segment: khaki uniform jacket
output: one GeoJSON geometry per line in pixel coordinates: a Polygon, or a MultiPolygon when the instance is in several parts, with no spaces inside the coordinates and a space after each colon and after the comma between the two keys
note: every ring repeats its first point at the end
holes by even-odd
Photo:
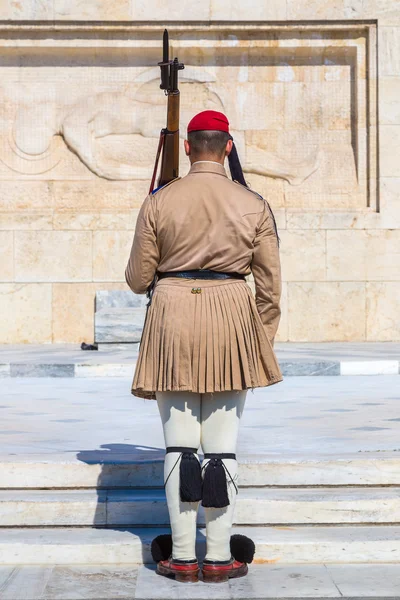
{"type": "Polygon", "coordinates": [[[253,274],[255,283],[255,300],[258,312],[272,348],[280,320],[281,270],[278,242],[272,214],[268,204],[262,197],[241,185],[230,180],[223,165],[209,161],[200,161],[193,164],[187,176],[172,182],[154,193],[147,196],[141,207],[137,221],[135,234],[125,274],[126,282],[134,293],[143,294],[152,282],[157,270],[161,272],[200,269],[207,269],[224,272],[238,272],[245,275],[253,274]]]}

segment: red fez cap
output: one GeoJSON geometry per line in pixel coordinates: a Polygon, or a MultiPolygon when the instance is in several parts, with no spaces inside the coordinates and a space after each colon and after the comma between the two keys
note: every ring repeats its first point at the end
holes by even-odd
{"type": "Polygon", "coordinates": [[[216,111],[210,110],[206,110],[195,115],[191,120],[188,125],[187,132],[203,130],[216,130],[223,131],[229,133],[229,122],[227,118],[223,113],[216,111]]]}

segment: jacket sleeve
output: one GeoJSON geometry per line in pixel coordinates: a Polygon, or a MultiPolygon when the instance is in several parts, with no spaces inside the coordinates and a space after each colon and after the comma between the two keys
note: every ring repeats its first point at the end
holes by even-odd
{"type": "Polygon", "coordinates": [[[254,242],[254,248],[252,260],[250,267],[254,277],[256,294],[255,295],[256,305],[266,332],[268,338],[273,346],[281,315],[280,302],[282,285],[281,280],[281,268],[278,241],[273,219],[268,205],[264,199],[264,209],[254,242]]]}
{"type": "Polygon", "coordinates": [[[148,194],[141,207],[138,215],[134,237],[129,258],[125,272],[125,279],[128,285],[133,292],[139,294],[144,294],[153,280],[160,258],[159,250],[156,238],[156,225],[154,201],[154,196],[148,194]]]}

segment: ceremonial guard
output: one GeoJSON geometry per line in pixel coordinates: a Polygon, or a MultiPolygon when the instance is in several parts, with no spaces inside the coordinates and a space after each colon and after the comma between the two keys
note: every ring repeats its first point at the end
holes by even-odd
{"type": "Polygon", "coordinates": [[[125,274],[128,285],[137,294],[147,293],[150,298],[132,386],[132,395],[157,401],[163,427],[166,447],[165,466],[165,486],[172,536],[159,536],[152,543],[152,554],[157,563],[157,573],[188,582],[197,582],[200,571],[195,551],[196,517],[200,501],[205,511],[207,552],[202,567],[203,581],[218,582],[245,575],[254,553],[254,543],[247,537],[230,534],[238,485],[236,450],[238,431],[248,389],[272,385],[283,380],[273,347],[280,318],[281,274],[278,235],[273,213],[267,201],[246,186],[225,115],[215,111],[204,111],[194,117],[188,125],[185,151],[191,163],[190,173],[155,190],[146,197],[139,212],[133,243],[125,274]],[[245,279],[251,273],[255,277],[255,298],[245,279]],[[228,177],[223,164],[227,156],[229,160],[233,180],[228,177]],[[200,444],[204,454],[203,463],[198,462],[200,444]]]}

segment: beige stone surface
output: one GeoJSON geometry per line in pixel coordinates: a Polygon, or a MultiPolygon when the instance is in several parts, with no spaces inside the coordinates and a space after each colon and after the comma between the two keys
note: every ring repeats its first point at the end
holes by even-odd
{"type": "Polygon", "coordinates": [[[400,280],[400,230],[362,230],[356,231],[334,230],[327,230],[327,276],[328,280],[343,281],[400,280]]]}
{"type": "Polygon", "coordinates": [[[26,211],[32,210],[33,211],[45,209],[45,210],[52,209],[53,205],[53,200],[50,185],[45,181],[7,181],[1,181],[0,190],[0,212],[18,212],[21,214],[26,211]]]}
{"type": "Polygon", "coordinates": [[[288,317],[289,341],[307,341],[311,342],[328,341],[365,341],[366,302],[365,297],[365,283],[355,282],[288,282],[288,317]]]}
{"type": "Polygon", "coordinates": [[[132,0],[131,17],[132,20],[142,20],[147,21],[155,19],[162,21],[201,21],[210,19],[210,0],[206,0],[199,2],[196,0],[184,0],[178,3],[170,0],[166,2],[162,0],[132,0]]]}
{"type": "Polygon", "coordinates": [[[106,211],[100,212],[54,211],[53,224],[54,229],[67,230],[121,230],[126,229],[131,230],[135,228],[138,213],[140,209],[133,209],[131,210],[122,210],[118,212],[110,212],[106,211]]]}
{"type": "Polygon", "coordinates": [[[323,210],[317,211],[313,210],[287,209],[286,213],[287,227],[288,230],[318,229],[318,230],[341,229],[372,229],[386,228],[390,227],[384,219],[385,213],[378,213],[374,210],[369,209],[365,210],[331,210],[333,211],[323,210]]]}
{"type": "Polygon", "coordinates": [[[325,231],[311,230],[281,230],[280,235],[281,241],[280,252],[282,267],[282,277],[284,281],[320,281],[326,279],[326,236],[325,231]]]}
{"type": "Polygon", "coordinates": [[[47,230],[53,228],[53,218],[52,209],[48,209],[40,211],[30,211],[23,209],[17,212],[0,212],[0,230],[47,230]]]}
{"type": "Polygon", "coordinates": [[[88,211],[95,212],[104,210],[108,211],[113,210],[125,210],[139,208],[148,193],[149,185],[149,181],[137,182],[129,182],[107,181],[102,180],[90,182],[75,181],[69,182],[53,182],[51,187],[55,210],[60,211],[66,211],[81,212],[88,211]]]}
{"type": "Polygon", "coordinates": [[[29,282],[86,281],[92,281],[92,232],[46,231],[17,231],[15,235],[15,279],[19,282],[29,282]]]}
{"type": "Polygon", "coordinates": [[[67,19],[86,20],[135,20],[151,21],[156,14],[158,19],[191,21],[196,20],[223,20],[227,21],[250,20],[323,19],[378,19],[382,25],[400,24],[400,20],[397,0],[328,0],[321,2],[314,0],[290,0],[286,3],[275,0],[267,4],[256,0],[252,0],[245,4],[235,1],[227,4],[217,0],[207,0],[201,3],[196,3],[192,0],[178,4],[170,0],[163,3],[159,0],[153,0],[147,3],[142,0],[120,0],[111,4],[104,0],[25,0],[3,0],[0,7],[0,19],[23,19],[42,20],[55,18],[61,20],[67,19]]]}
{"type": "MultiPolygon", "coordinates": [[[[313,131],[309,129],[297,129],[294,125],[281,134],[277,153],[282,156],[286,154],[289,164],[298,165],[292,168],[293,176],[283,182],[283,205],[288,208],[323,209],[327,212],[338,209],[344,210],[365,208],[367,203],[366,179],[360,172],[358,177],[354,153],[351,143],[351,134],[349,129],[326,130],[320,129],[313,131]],[[315,167],[308,168],[314,163],[315,167]],[[360,176],[362,181],[357,181],[360,176]]],[[[312,102],[311,97],[307,102],[312,102]]]]}
{"type": "Polygon", "coordinates": [[[400,25],[400,13],[398,0],[363,0],[363,8],[364,18],[369,19],[378,19],[379,26],[386,25],[400,25]]]}
{"type": "Polygon", "coordinates": [[[333,211],[340,210],[346,212],[354,208],[354,216],[356,216],[358,211],[365,207],[365,194],[352,194],[349,192],[329,193],[317,192],[304,192],[298,191],[292,188],[286,187],[284,196],[285,198],[285,206],[289,209],[296,208],[302,208],[307,210],[320,209],[326,211],[333,211]]]}
{"type": "Polygon", "coordinates": [[[52,299],[52,343],[80,343],[84,341],[88,343],[92,343],[94,339],[94,326],[95,296],[97,291],[104,290],[128,290],[126,283],[117,283],[113,282],[103,283],[95,283],[57,283],[53,284],[52,299]]]}
{"type": "Polygon", "coordinates": [[[380,172],[382,177],[400,177],[400,162],[398,158],[400,150],[400,127],[397,125],[382,125],[380,128],[380,135],[379,139],[380,147],[380,163],[381,167],[380,172]]]}
{"type": "Polygon", "coordinates": [[[284,209],[278,209],[280,208],[275,209],[270,203],[271,208],[273,211],[274,216],[279,234],[280,230],[282,229],[286,229],[287,225],[286,224],[286,210],[284,209]]]}
{"type": "Polygon", "coordinates": [[[0,283],[0,314],[7,317],[1,319],[0,337],[1,343],[50,343],[52,338],[51,327],[51,284],[44,284],[0,283]]]}
{"type": "Polygon", "coordinates": [[[400,282],[368,282],[366,285],[366,309],[367,313],[366,318],[367,340],[372,341],[396,341],[400,340],[400,321],[399,317],[400,295],[400,282]]]}
{"type": "Polygon", "coordinates": [[[398,77],[381,77],[379,84],[379,99],[380,121],[381,125],[400,125],[400,70],[398,77]]]}
{"type": "Polygon", "coordinates": [[[12,231],[0,231],[0,281],[6,282],[9,281],[13,281],[14,277],[14,235],[12,231]]]}
{"type": "Polygon", "coordinates": [[[0,4],[0,19],[5,20],[52,20],[54,15],[53,10],[53,0],[2,0],[0,4]]]}
{"type": "Polygon", "coordinates": [[[359,19],[363,18],[363,0],[287,0],[287,19],[310,19],[314,20],[323,19],[359,19]]]}
{"type": "Polygon", "coordinates": [[[126,21],[131,19],[131,0],[117,0],[113,2],[106,0],[52,0],[54,5],[54,18],[60,20],[66,19],[70,20],[89,20],[126,21]]]}
{"type": "Polygon", "coordinates": [[[390,177],[381,177],[381,196],[380,205],[382,222],[388,227],[391,228],[400,229],[400,178],[390,177]]]}
{"type": "Polygon", "coordinates": [[[281,217],[282,218],[285,213],[285,181],[281,179],[269,177],[263,177],[263,176],[251,173],[245,173],[245,177],[246,181],[251,188],[252,189],[264,197],[269,203],[274,212],[274,214],[277,213],[277,218],[281,217]]]}
{"type": "Polygon", "coordinates": [[[134,231],[97,231],[93,233],[93,281],[125,281],[125,270],[128,261],[133,239],[134,231]]]}
{"type": "Polygon", "coordinates": [[[211,0],[211,5],[210,18],[216,20],[250,21],[259,20],[285,20],[287,12],[286,3],[280,0],[270,0],[266,3],[259,0],[249,0],[245,3],[240,0],[232,0],[227,3],[220,0],[211,0]]]}
{"type": "Polygon", "coordinates": [[[379,71],[381,77],[388,76],[393,76],[398,77],[400,72],[400,25],[395,27],[391,26],[383,26],[378,28],[379,58],[379,71]]]}

